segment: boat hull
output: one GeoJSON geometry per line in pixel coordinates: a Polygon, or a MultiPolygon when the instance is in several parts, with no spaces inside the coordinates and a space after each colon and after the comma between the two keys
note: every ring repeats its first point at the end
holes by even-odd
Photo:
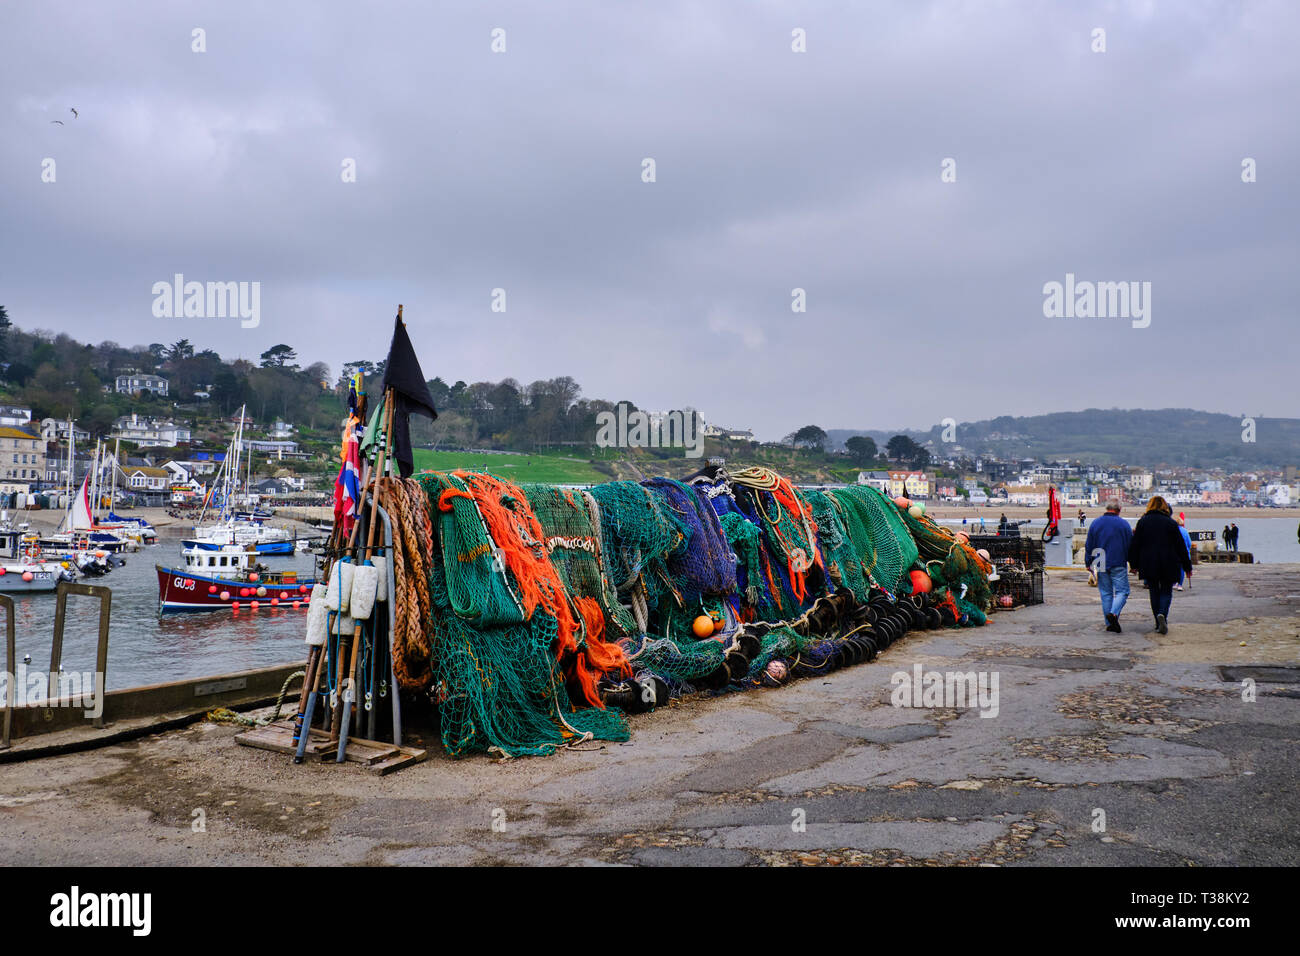
{"type": "Polygon", "coordinates": [[[292,607],[292,602],[299,601],[301,609],[308,605],[314,579],[292,576],[292,581],[286,580],[286,573],[266,572],[260,574],[257,583],[241,578],[225,578],[195,573],[183,568],[168,568],[156,564],[159,587],[159,610],[161,614],[229,610],[237,603],[246,608],[254,600],[270,607],[273,600],[278,601],[280,606],[292,607]],[[253,594],[241,596],[241,588],[255,590],[261,587],[267,589],[264,597],[253,594]],[[230,594],[223,600],[222,593],[230,594]]]}
{"type": "Polygon", "coordinates": [[[63,568],[57,565],[51,566],[47,564],[22,566],[0,564],[6,570],[0,577],[0,593],[52,592],[57,588],[58,582],[63,575],[63,568]],[[34,578],[30,581],[23,580],[24,571],[30,571],[34,578]]]}

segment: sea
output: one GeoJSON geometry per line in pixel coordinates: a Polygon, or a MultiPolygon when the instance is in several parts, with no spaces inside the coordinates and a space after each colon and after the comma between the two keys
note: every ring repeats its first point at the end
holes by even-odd
{"type": "MultiPolygon", "coordinates": [[[[156,566],[181,567],[181,533],[160,528],[158,542],[124,555],[126,564],[103,576],[82,578],[80,582],[111,588],[110,629],[105,684],[109,690],[226,673],[305,660],[306,607],[271,607],[265,602],[254,612],[242,601],[240,610],[159,615],[156,566]]],[[[30,668],[46,671],[50,667],[56,599],[53,594],[15,594],[16,664],[30,654],[30,668]]],[[[100,601],[81,595],[68,595],[61,664],[65,671],[91,672],[95,669],[100,601]]],[[[301,575],[314,575],[314,556],[301,552],[291,557],[265,557],[260,560],[273,570],[297,569],[301,575]]]]}
{"type": "MultiPolygon", "coordinates": [[[[159,615],[156,565],[180,566],[180,534],[160,529],[158,543],[126,555],[126,565],[100,578],[85,578],[85,583],[104,585],[112,590],[106,687],[114,689],[224,674],[254,668],[305,661],[306,610],[262,605],[256,613],[245,605],[238,611],[159,615]]],[[[31,655],[31,668],[48,669],[50,661],[56,600],[53,594],[15,594],[16,663],[31,655]]],[[[1237,518],[1240,550],[1252,552],[1257,563],[1300,563],[1300,545],[1297,541],[1297,518],[1237,518]]],[[[98,633],[99,601],[79,595],[69,596],[62,659],[65,671],[94,671],[98,633]]],[[[297,569],[302,575],[314,575],[314,557],[308,552],[288,558],[263,558],[271,568],[297,569]]],[[[1224,520],[1198,520],[1189,515],[1188,530],[1213,530],[1221,534],[1224,520]]],[[[996,522],[985,522],[990,533],[996,529],[996,522]]],[[[961,525],[949,519],[945,525],[961,525]]]]}

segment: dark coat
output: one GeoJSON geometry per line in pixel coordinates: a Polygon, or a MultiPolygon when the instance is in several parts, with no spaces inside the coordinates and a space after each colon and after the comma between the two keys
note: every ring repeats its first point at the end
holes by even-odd
{"type": "Polygon", "coordinates": [[[1153,511],[1143,515],[1136,524],[1128,556],[1129,564],[1149,586],[1171,585],[1180,581],[1180,572],[1191,573],[1190,557],[1176,521],[1168,515],[1153,511]]]}

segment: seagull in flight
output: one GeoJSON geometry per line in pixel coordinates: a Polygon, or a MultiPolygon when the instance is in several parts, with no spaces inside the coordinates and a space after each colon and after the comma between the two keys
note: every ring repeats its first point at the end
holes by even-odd
{"type": "Polygon", "coordinates": [[[74,118],[78,118],[79,115],[77,110],[74,108],[70,108],[70,112],[73,114],[74,118]]]}
{"type": "Polygon", "coordinates": [[[64,125],[63,121],[58,120],[54,120],[50,122],[53,124],[64,125]]]}

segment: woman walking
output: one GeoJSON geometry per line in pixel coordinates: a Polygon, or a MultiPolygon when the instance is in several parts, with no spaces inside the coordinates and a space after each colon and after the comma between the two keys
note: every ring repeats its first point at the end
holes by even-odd
{"type": "Polygon", "coordinates": [[[1136,570],[1147,586],[1156,629],[1161,634],[1168,634],[1167,622],[1174,587],[1184,574],[1191,571],[1190,557],[1177,524],[1171,516],[1171,509],[1163,497],[1158,495],[1151,498],[1144,514],[1135,527],[1128,557],[1129,565],[1136,570]]]}

